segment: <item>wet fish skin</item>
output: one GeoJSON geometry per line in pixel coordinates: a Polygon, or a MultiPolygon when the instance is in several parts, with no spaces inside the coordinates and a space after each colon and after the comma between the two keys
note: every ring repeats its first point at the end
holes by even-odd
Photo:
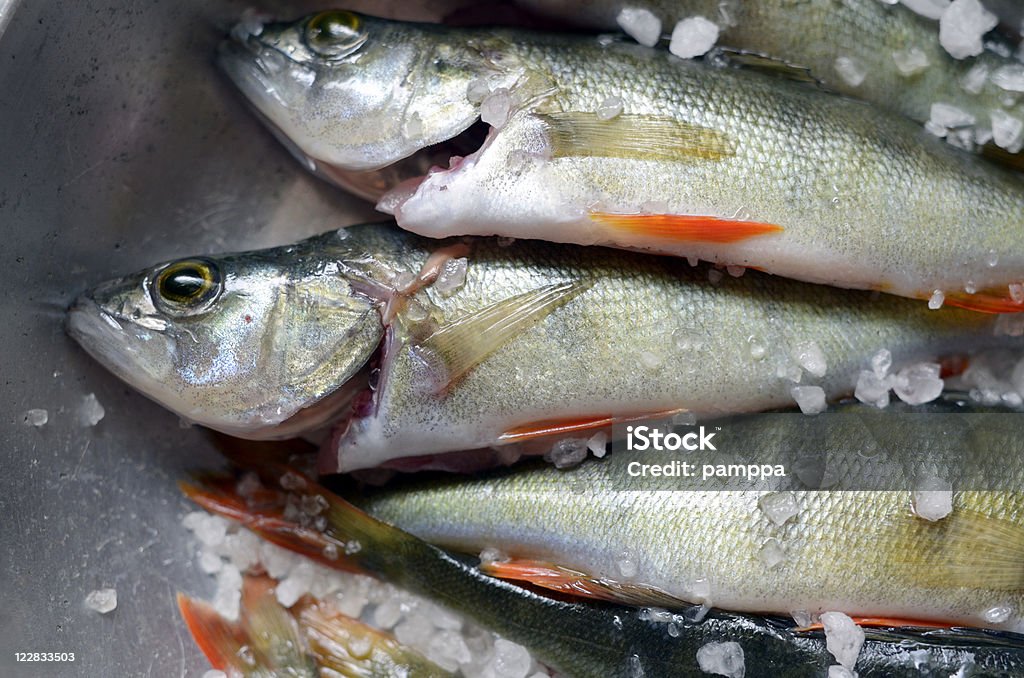
{"type": "MultiPolygon", "coordinates": [[[[993,317],[954,309],[929,310],[923,304],[894,297],[806,284],[749,271],[738,279],[727,275],[712,285],[707,268],[692,268],[679,260],[600,248],[472,238],[464,284],[448,297],[429,287],[417,297],[442,326],[548,285],[587,281],[591,286],[496,350],[439,395],[439,371],[423,358],[414,322],[403,336],[400,322],[385,355],[372,409],[337,430],[333,445],[324,449],[322,472],[350,471],[408,457],[510,444],[504,433],[550,420],[576,420],[599,416],[623,416],[683,409],[705,413],[747,412],[792,405],[792,383],[779,375],[779,364],[792,364],[794,347],[802,342],[817,341],[828,362],[827,375],[819,382],[830,399],[852,392],[857,373],[879,348],[891,349],[897,362],[1000,344],[1018,344],[1022,339],[995,335],[993,317]]],[[[448,244],[409,235],[402,247],[420,251],[419,260],[448,244]]]]}
{"type": "MultiPolygon", "coordinates": [[[[263,536],[333,567],[357,566],[400,587],[431,598],[531,650],[542,661],[567,676],[600,678],[637,676],[637,665],[648,675],[671,677],[700,675],[696,659],[697,649],[709,642],[735,641],[743,647],[747,676],[820,677],[834,661],[820,633],[794,634],[789,620],[756,617],[713,610],[700,624],[676,617],[674,627],[648,619],[642,610],[605,603],[559,601],[482,574],[476,567],[362,513],[326,489],[310,483],[306,491],[328,499],[329,526],[322,536],[280,520],[280,512],[265,504],[255,511],[224,487],[186,488],[186,493],[205,508],[251,526],[263,536]],[[323,559],[324,544],[333,543],[341,554],[353,540],[361,547],[333,562],[323,559]]],[[[979,676],[1012,676],[1024,666],[1024,649],[1019,636],[963,630],[931,631],[869,629],[855,668],[860,676],[918,676],[923,661],[939,675],[952,675],[964,668],[979,676]]],[[[281,475],[279,470],[270,469],[265,482],[281,475]]]]}
{"type": "Polygon", "coordinates": [[[276,131],[294,142],[293,154],[305,153],[324,174],[330,174],[325,165],[344,170],[380,170],[425,147],[451,138],[470,126],[477,116],[476,107],[465,98],[467,81],[488,71],[477,46],[445,40],[442,28],[418,23],[422,37],[407,34],[404,25],[343,11],[327,11],[292,22],[268,24],[236,33],[221,45],[218,62],[276,131]],[[315,26],[338,25],[338,38],[317,43],[315,26]],[[407,72],[416,72],[417,78],[405,78],[407,72]]]}
{"type": "MultiPolygon", "coordinates": [[[[619,30],[616,18],[624,7],[649,10],[663,21],[663,33],[669,35],[678,21],[697,15],[714,21],[722,30],[717,44],[777,58],[778,62],[806,68],[831,90],[874,103],[922,123],[928,120],[932,103],[948,103],[975,116],[982,125],[988,124],[991,110],[1002,110],[1024,119],[1024,109],[1017,103],[1005,107],[1006,92],[987,80],[976,96],[962,87],[963,79],[974,66],[983,66],[990,72],[1015,62],[988,49],[978,56],[957,61],[938,42],[938,24],[899,4],[888,4],[874,0],[850,0],[839,2],[768,0],[722,2],[718,0],[582,0],[576,3],[546,0],[518,0],[518,4],[542,14],[552,15],[576,25],[608,30],[619,30]],[[899,73],[893,54],[913,48],[920,50],[930,64],[924,71],[908,76],[899,73]],[[846,56],[865,72],[863,83],[850,84],[836,69],[836,59],[846,56]]],[[[986,40],[1012,52],[1014,47],[993,32],[986,40]]]]}
{"type": "Polygon", "coordinates": [[[1021,178],[951,148],[906,119],[813,87],[755,73],[677,59],[664,51],[598,38],[496,29],[458,29],[365,18],[364,43],[348,57],[332,63],[287,56],[293,70],[316,74],[311,88],[288,74],[259,71],[262,58],[287,59],[274,45],[274,35],[308,26],[309,18],[284,29],[275,25],[227,50],[226,67],[242,90],[306,156],[341,169],[380,167],[464,131],[479,114],[481,104],[470,100],[471,89],[510,90],[511,116],[478,151],[421,180],[401,183],[377,204],[403,227],[431,237],[493,234],[649,250],[756,268],[804,280],[928,299],[941,290],[947,303],[992,311],[1020,311],[1007,285],[1023,281],[1021,178]],[[615,218],[639,213],[713,219],[683,237],[675,224],[664,233],[647,221],[625,226],[615,218]],[[400,128],[387,133],[401,148],[374,149],[381,120],[400,128]],[[260,81],[291,94],[284,106],[250,82],[258,70],[260,81]],[[595,114],[611,96],[621,101],[622,114],[605,122],[595,114]],[[413,46],[422,59],[378,48],[390,40],[413,46]],[[362,92],[396,91],[401,110],[393,110],[393,99],[362,92]],[[717,242],[724,227],[739,229],[737,238],[717,242]]]}
{"type": "Polygon", "coordinates": [[[109,370],[184,418],[239,436],[257,438],[295,435],[340,418],[333,445],[325,448],[324,470],[355,470],[402,458],[511,444],[505,433],[549,420],[638,415],[681,409],[705,413],[745,412],[790,405],[792,382],[780,376],[779,365],[792,365],[798,343],[816,341],[828,361],[828,373],[819,383],[832,399],[852,391],[856,373],[878,349],[889,348],[898,362],[997,345],[1020,345],[1022,338],[995,335],[995,318],[950,308],[934,311],[909,300],[805,284],[752,272],[710,283],[708,270],[678,260],[607,249],[486,238],[442,241],[418,237],[388,224],[370,224],[328,233],[288,247],[201,259],[220,271],[224,287],[201,313],[176,318],[155,297],[152,281],[169,267],[163,264],[84,294],[69,314],[68,331],[109,370]],[[465,282],[444,294],[435,284],[403,292],[433,257],[460,247],[466,260],[465,282]],[[496,311],[498,321],[524,313],[532,320],[492,347],[496,333],[481,324],[481,313],[496,311]],[[449,357],[428,353],[441,329],[471,330],[451,342],[449,357]],[[535,310],[536,295],[554,296],[560,303],[535,310]],[[465,373],[451,374],[447,359],[464,364],[465,373]],[[360,406],[345,411],[353,398],[360,406]]]}
{"type": "Polygon", "coordinates": [[[194,257],[160,264],[102,285],[80,296],[68,311],[67,330],[93,357],[123,380],[188,421],[249,438],[278,438],[321,427],[344,411],[350,396],[343,386],[363,367],[384,334],[377,302],[358,290],[360,284],[371,285],[372,271],[363,279],[358,272],[364,250],[347,246],[342,234],[332,233],[284,248],[216,257],[194,257]],[[197,298],[176,303],[165,296],[194,279],[209,274],[210,288],[197,298]]]}
{"type": "MultiPolygon", "coordinates": [[[[976,626],[991,626],[984,611],[1007,604],[1013,612],[1001,629],[1024,629],[1023,566],[1016,555],[1024,548],[1024,468],[1005,462],[1024,452],[1017,432],[1021,414],[989,414],[967,437],[942,448],[942,419],[894,420],[891,413],[858,406],[863,415],[845,419],[829,430],[840,443],[847,426],[869,426],[890,452],[886,459],[852,453],[848,445],[864,436],[848,436],[835,487],[852,489],[810,490],[791,477],[765,480],[752,491],[753,482],[742,478],[733,488],[715,479],[696,485],[703,490],[672,490],[682,485],[630,475],[630,463],[664,463],[671,455],[618,451],[601,460],[591,459],[567,472],[542,463],[478,477],[428,477],[369,492],[356,503],[374,516],[441,547],[473,555],[492,548],[515,559],[553,563],[603,580],[650,585],[679,599],[744,612],[786,614],[791,610],[842,611],[854,616],[931,620],[976,626]],[[917,480],[937,472],[954,486],[953,513],[933,523],[913,515],[910,490],[863,490],[863,478],[885,472],[899,488],[917,488],[917,480]],[[774,524],[758,502],[778,490],[792,492],[800,511],[781,526],[774,524]],[[770,568],[758,554],[773,538],[786,555],[780,564],[770,568]],[[620,567],[625,559],[635,564],[626,575],[620,567]]],[[[777,462],[797,444],[826,445],[822,426],[794,430],[780,414],[721,421],[721,435],[730,434],[731,448],[719,438],[720,453],[756,446],[777,462]]],[[[714,452],[685,457],[689,462],[713,463],[714,452]]]]}

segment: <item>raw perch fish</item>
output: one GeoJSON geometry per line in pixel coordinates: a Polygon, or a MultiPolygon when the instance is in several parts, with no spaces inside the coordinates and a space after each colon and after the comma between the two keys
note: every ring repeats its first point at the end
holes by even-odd
{"type": "Polygon", "coordinates": [[[807,284],[751,272],[738,278],[676,260],[601,248],[482,238],[437,241],[404,232],[391,223],[352,227],[280,248],[233,255],[195,257],[158,265],[82,294],[69,312],[68,331],[87,351],[119,377],[184,418],[233,435],[250,438],[289,437],[336,422],[335,438],[325,452],[323,471],[364,469],[402,458],[495,447],[543,445],[546,452],[559,438],[589,435],[619,421],[690,411],[703,414],[755,411],[791,405],[794,381],[819,386],[830,399],[852,392],[857,374],[880,348],[890,348],[896,364],[991,346],[1021,346],[1024,338],[996,334],[997,317],[955,309],[929,310],[925,305],[896,297],[807,284]]]}
{"type": "Polygon", "coordinates": [[[459,29],[383,20],[329,11],[289,24],[268,24],[224,44],[220,62],[239,87],[287,142],[322,169],[371,170],[386,167],[468,130],[479,117],[493,129],[480,149],[395,188],[377,204],[403,227],[426,236],[497,235],[649,250],[761,270],[806,281],[874,290],[991,312],[1024,311],[1024,184],[1020,177],[938,140],[907,119],[815,87],[743,69],[718,68],[624,41],[495,29],[459,29]]]}
{"type": "MultiPolygon", "coordinates": [[[[265,484],[255,504],[236,494],[234,477],[207,477],[200,486],[185,486],[185,493],[204,508],[240,522],[268,540],[299,552],[329,567],[366,571],[414,593],[427,596],[529,649],[542,662],[565,676],[598,678],[648,676],[670,677],[699,675],[698,663],[711,643],[738,643],[742,650],[748,677],[821,677],[835,660],[820,632],[798,632],[790,619],[766,618],[713,611],[700,621],[664,610],[640,609],[598,601],[575,602],[558,600],[488,576],[472,565],[364,513],[326,489],[306,479],[302,487],[286,493],[278,488],[278,478],[289,477],[293,488],[299,475],[265,467],[261,472],[265,484]],[[314,501],[327,503],[328,523],[322,532],[284,518],[283,507],[314,501]]],[[[853,668],[861,676],[918,676],[924,664],[942,676],[969,670],[971,675],[1011,677],[1024,668],[1024,648],[1018,635],[986,630],[919,628],[869,628],[853,668]]],[[[221,620],[207,607],[181,599],[194,636],[215,666],[229,663],[234,644],[245,642],[236,629],[258,629],[260,619],[247,610],[238,626],[221,620]]],[[[310,637],[316,647],[330,649],[322,638],[372,635],[357,622],[336,616],[330,625],[317,624],[310,637]]],[[[378,635],[372,643],[362,642],[363,668],[386,653],[395,656],[393,642],[378,635]]],[[[303,644],[292,622],[269,637],[300,655],[303,644]]],[[[330,617],[329,611],[308,598],[292,609],[302,627],[311,610],[319,618],[330,617]]],[[[276,615],[287,620],[288,614],[278,608],[276,615]]],[[[342,642],[337,654],[346,655],[342,642]]],[[[273,608],[273,598],[263,599],[273,608]]]]}

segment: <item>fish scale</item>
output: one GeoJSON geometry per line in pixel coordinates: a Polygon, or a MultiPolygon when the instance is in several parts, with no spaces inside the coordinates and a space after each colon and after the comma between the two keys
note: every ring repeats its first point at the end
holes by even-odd
{"type": "MultiPolygon", "coordinates": [[[[1021,563],[1024,510],[1019,467],[1004,462],[1017,456],[1011,427],[996,433],[981,424],[979,437],[951,454],[971,454],[972,464],[952,460],[954,492],[952,514],[934,523],[913,515],[910,491],[792,490],[800,511],[780,526],[759,505],[774,489],[790,491],[790,480],[770,479],[757,490],[715,490],[716,480],[703,482],[704,491],[671,491],[668,483],[629,475],[630,462],[663,463],[637,451],[616,451],[603,460],[589,460],[569,473],[543,464],[473,479],[447,478],[409,481],[396,487],[370,491],[358,503],[371,514],[429,542],[469,554],[492,548],[517,560],[537,561],[570,568],[593,578],[650,585],[691,604],[706,602],[724,609],[785,614],[793,610],[839,610],[855,616],[926,619],[991,627],[983,613],[996,606],[1009,606],[1012,615],[1003,628],[1020,628],[1022,620],[1021,563]],[[760,559],[759,550],[770,538],[780,542],[784,559],[772,568],[760,559]],[[622,569],[624,558],[635,562],[635,572],[622,569]],[[697,584],[706,579],[709,592],[706,597],[697,584]]],[[[881,434],[893,456],[910,462],[892,473],[898,483],[909,483],[938,459],[939,450],[923,454],[918,439],[929,423],[926,419],[889,427],[881,434]]],[[[728,420],[721,426],[759,450],[791,449],[794,431],[776,416],[749,420],[728,420]]],[[[844,478],[870,473],[879,460],[846,452],[844,478]]],[[[819,435],[823,429],[807,428],[804,435],[819,435]]]]}
{"type": "MultiPolygon", "coordinates": [[[[930,300],[938,289],[949,304],[990,312],[1018,312],[1024,307],[1011,296],[1009,286],[1024,280],[1024,185],[1019,177],[933,137],[911,120],[809,84],[766,75],[758,70],[714,66],[622,41],[501,29],[460,29],[379,20],[341,12],[323,14],[288,24],[274,24],[225,47],[221,63],[245,93],[302,155],[341,170],[378,169],[401,163],[431,145],[457,138],[491,105],[468,98],[480,83],[511,98],[511,117],[494,129],[479,151],[452,160],[449,167],[398,184],[377,203],[404,228],[426,236],[496,235],[646,250],[750,267],[802,280],[930,300]],[[325,59],[309,53],[308,24],[326,19],[343,23],[362,40],[348,57],[325,59]],[[622,101],[622,113],[609,121],[595,114],[610,95],[622,101]],[[267,69],[263,60],[288,60],[288,69],[267,69]],[[395,135],[379,136],[379,125],[396,126],[395,135]],[[368,120],[378,121],[372,136],[363,130],[368,120]],[[289,92],[284,104],[267,92],[289,92]],[[404,122],[418,115],[414,134],[404,122]]],[[[813,3],[796,9],[817,12],[824,7],[813,3]]]]}

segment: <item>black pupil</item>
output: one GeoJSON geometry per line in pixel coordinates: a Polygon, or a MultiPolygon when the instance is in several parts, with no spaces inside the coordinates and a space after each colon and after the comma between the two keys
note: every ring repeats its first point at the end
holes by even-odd
{"type": "Polygon", "coordinates": [[[161,286],[161,293],[168,298],[181,301],[193,299],[199,296],[204,292],[208,285],[207,281],[200,270],[196,268],[185,268],[174,272],[163,278],[161,286]]]}

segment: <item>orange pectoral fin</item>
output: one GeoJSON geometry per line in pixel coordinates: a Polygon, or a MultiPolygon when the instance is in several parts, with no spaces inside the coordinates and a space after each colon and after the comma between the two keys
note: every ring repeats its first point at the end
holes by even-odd
{"type": "Polygon", "coordinates": [[[1009,286],[988,288],[973,294],[963,292],[954,293],[945,295],[945,304],[969,310],[995,314],[1000,313],[1017,313],[1024,312],[1024,300],[1018,301],[1012,297],[1009,286]]]}
{"type": "Polygon", "coordinates": [[[514,559],[509,561],[481,563],[480,570],[484,573],[503,580],[521,582],[569,596],[592,600],[600,600],[634,606],[654,606],[672,608],[686,607],[688,603],[656,587],[640,583],[622,582],[594,576],[565,567],[549,563],[524,559],[514,559]]]}
{"type": "Polygon", "coordinates": [[[683,412],[682,408],[657,412],[623,416],[614,416],[610,414],[603,414],[570,418],[543,420],[531,422],[514,427],[502,433],[499,439],[502,443],[517,442],[551,436],[563,435],[578,432],[606,428],[616,424],[634,421],[663,419],[683,412]]]}
{"type": "Polygon", "coordinates": [[[783,231],[781,226],[761,222],[726,219],[708,216],[661,214],[617,214],[593,211],[590,215],[593,220],[619,230],[633,234],[683,242],[704,242],[728,244],[783,231]]]}
{"type": "MultiPolygon", "coordinates": [[[[903,628],[907,627],[914,628],[947,629],[955,627],[951,623],[903,618],[877,617],[859,617],[853,616],[852,621],[858,626],[865,628],[903,628]]],[[[823,630],[823,625],[819,622],[793,630],[800,632],[823,630]]]]}

